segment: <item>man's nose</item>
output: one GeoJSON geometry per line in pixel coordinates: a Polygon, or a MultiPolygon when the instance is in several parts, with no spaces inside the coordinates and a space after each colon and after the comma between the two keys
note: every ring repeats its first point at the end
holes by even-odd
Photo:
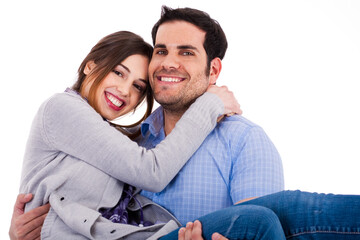
{"type": "Polygon", "coordinates": [[[161,65],[163,69],[178,69],[179,67],[180,66],[178,57],[174,54],[169,54],[164,57],[162,62],[161,65]]]}

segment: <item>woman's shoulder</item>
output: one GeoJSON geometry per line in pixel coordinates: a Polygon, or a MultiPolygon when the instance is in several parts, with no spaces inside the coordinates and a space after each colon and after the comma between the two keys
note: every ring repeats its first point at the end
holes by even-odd
{"type": "Polygon", "coordinates": [[[84,99],[79,95],[73,93],[63,92],[61,93],[57,93],[53,95],[46,100],[45,101],[40,108],[46,116],[47,115],[51,115],[56,114],[56,115],[61,112],[63,114],[62,115],[67,113],[70,114],[81,111],[81,112],[86,111],[94,111],[92,107],[88,104],[86,100],[84,99]]]}
{"type": "Polygon", "coordinates": [[[71,108],[75,106],[83,105],[85,106],[89,106],[86,100],[84,99],[79,95],[72,93],[64,92],[60,92],[62,93],[56,93],[49,97],[43,104],[43,105],[47,107],[52,106],[50,107],[66,108],[71,108]]]}
{"type": "Polygon", "coordinates": [[[52,104],[73,104],[80,103],[84,104],[85,102],[87,105],[87,101],[84,99],[78,94],[71,92],[63,92],[59,93],[55,93],[46,101],[52,104]]]}

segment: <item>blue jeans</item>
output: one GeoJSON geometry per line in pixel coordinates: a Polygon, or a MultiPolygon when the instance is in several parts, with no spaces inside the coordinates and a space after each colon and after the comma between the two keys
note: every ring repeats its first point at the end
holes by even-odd
{"type": "MultiPolygon", "coordinates": [[[[306,239],[325,240],[340,239],[344,240],[349,239],[353,240],[360,239],[360,196],[352,195],[339,195],[310,193],[298,191],[283,191],[246,202],[241,204],[217,211],[199,218],[203,226],[203,235],[204,239],[211,239],[212,232],[218,232],[230,239],[245,239],[280,240],[284,239],[299,240],[306,239]]],[[[160,240],[173,239],[177,239],[177,230],[165,236],[160,240]]]]}

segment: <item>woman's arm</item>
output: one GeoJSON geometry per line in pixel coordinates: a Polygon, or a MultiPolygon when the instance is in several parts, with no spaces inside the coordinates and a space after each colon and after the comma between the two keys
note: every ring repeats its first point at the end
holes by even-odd
{"type": "MultiPolygon", "coordinates": [[[[195,101],[178,122],[173,130],[156,148],[147,150],[131,140],[104,121],[92,108],[73,97],[62,95],[49,101],[45,109],[43,121],[44,131],[44,137],[48,142],[53,147],[78,158],[94,166],[115,178],[140,188],[155,192],[160,191],[168,184],[216,125],[217,118],[224,113],[224,105],[218,96],[222,94],[229,98],[228,90],[219,88],[220,94],[206,93],[195,101]]],[[[232,94],[230,103],[237,102],[232,94]]]]}

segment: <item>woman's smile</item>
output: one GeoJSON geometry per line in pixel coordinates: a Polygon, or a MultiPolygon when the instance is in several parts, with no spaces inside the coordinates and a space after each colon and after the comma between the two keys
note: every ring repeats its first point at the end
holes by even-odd
{"type": "Polygon", "coordinates": [[[106,91],[105,92],[105,97],[106,103],[107,103],[109,107],[116,111],[120,111],[124,106],[125,108],[125,101],[110,93],[106,91]]]}

